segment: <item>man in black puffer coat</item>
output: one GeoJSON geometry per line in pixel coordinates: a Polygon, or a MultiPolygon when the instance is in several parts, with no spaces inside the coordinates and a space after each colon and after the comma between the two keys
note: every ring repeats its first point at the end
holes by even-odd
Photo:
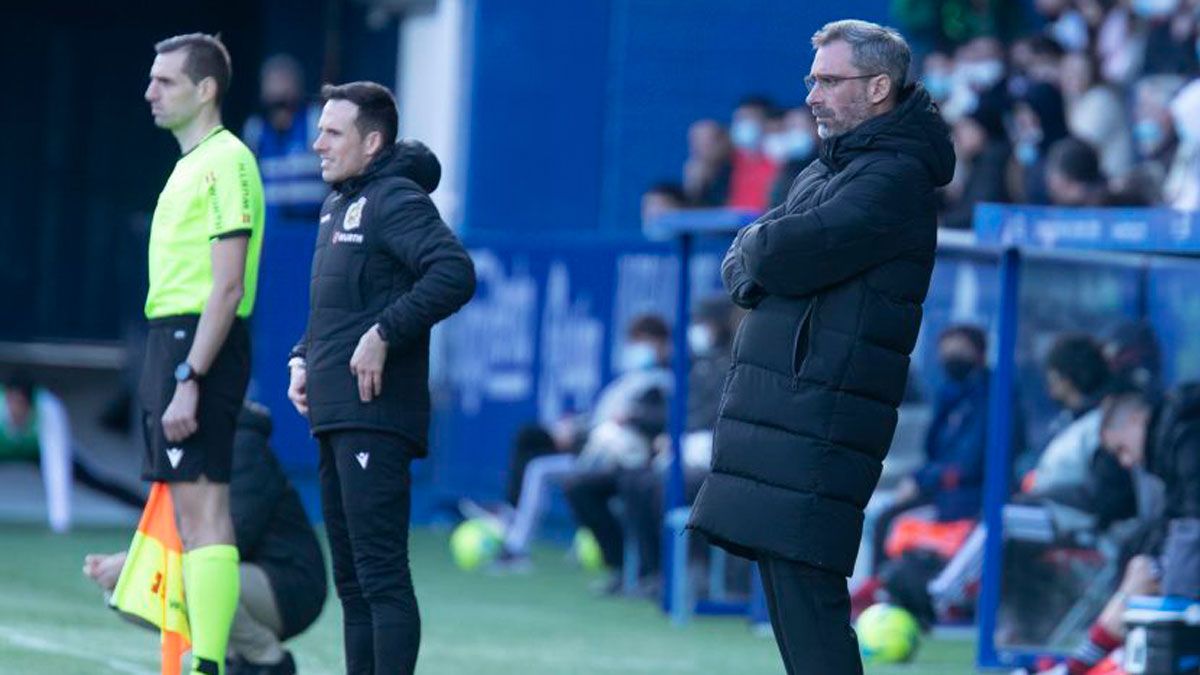
{"type": "Polygon", "coordinates": [[[777,641],[789,673],[858,674],[862,668],[850,620],[846,578],[851,574],[861,536],[864,508],[876,485],[891,441],[933,266],[936,241],[935,189],[951,180],[955,159],[947,128],[927,93],[918,85],[904,86],[911,51],[896,31],[862,21],[838,21],[825,26],[812,39],[817,53],[808,79],[810,105],[824,143],[821,155],[798,176],[785,203],[740,232],[722,264],[725,285],[735,303],[750,309],[739,330],[716,430],[713,469],[695,503],[691,525],[721,547],[758,561],[777,641]]]}
{"type": "Polygon", "coordinates": [[[409,141],[395,143],[399,116],[391,92],[377,83],[359,82],[324,88],[325,103],[314,148],[321,158],[322,178],[334,188],[322,208],[312,271],[308,329],[292,354],[289,396],[319,439],[323,512],[330,544],[335,583],[343,608],[347,673],[413,673],[420,643],[420,620],[408,563],[407,541],[410,510],[410,461],[425,455],[430,412],[428,384],[430,330],[470,300],[475,288],[474,266],[460,242],[442,220],[428,195],[438,184],[441,166],[424,145],[409,141]]]}

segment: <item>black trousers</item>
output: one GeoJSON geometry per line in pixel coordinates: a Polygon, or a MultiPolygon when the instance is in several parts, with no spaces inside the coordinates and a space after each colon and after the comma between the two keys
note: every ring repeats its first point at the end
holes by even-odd
{"type": "Polygon", "coordinates": [[[609,505],[609,500],[617,494],[622,471],[618,469],[599,469],[572,475],[564,484],[564,490],[567,500],[578,523],[591,530],[601,550],[605,565],[612,570],[620,570],[623,565],[624,543],[622,526],[609,505]]]}
{"type": "MultiPolygon", "coordinates": [[[[663,509],[666,475],[651,468],[625,472],[619,479],[619,493],[626,506],[625,526],[631,528],[638,543],[641,568],[639,572],[640,578],[660,574],[662,546],[663,509]]],[[[685,500],[688,505],[693,502],[708,472],[704,471],[685,469],[684,477],[685,500]]]]}
{"type": "Polygon", "coordinates": [[[507,503],[516,508],[520,495],[524,473],[529,462],[538,457],[549,455],[557,452],[553,439],[543,427],[536,425],[528,425],[520,429],[514,437],[506,490],[507,503]]]}
{"type": "Polygon", "coordinates": [[[410,674],[415,670],[420,640],[420,618],[409,566],[408,539],[411,503],[410,445],[396,434],[353,430],[321,434],[319,470],[324,518],[330,545],[335,585],[343,607],[346,668],[348,675],[383,675],[410,674]]]}
{"type": "Polygon", "coordinates": [[[846,577],[798,562],[762,555],[758,562],[774,634],[788,675],[859,675],[863,673],[856,635],[850,623],[850,602],[846,577]]]}

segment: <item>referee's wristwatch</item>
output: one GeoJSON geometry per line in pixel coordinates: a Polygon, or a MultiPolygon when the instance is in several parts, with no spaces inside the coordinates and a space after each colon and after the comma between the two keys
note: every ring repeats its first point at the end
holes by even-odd
{"type": "Polygon", "coordinates": [[[183,383],[189,381],[199,383],[202,377],[186,360],[177,365],[174,371],[174,377],[177,383],[183,383]]]}

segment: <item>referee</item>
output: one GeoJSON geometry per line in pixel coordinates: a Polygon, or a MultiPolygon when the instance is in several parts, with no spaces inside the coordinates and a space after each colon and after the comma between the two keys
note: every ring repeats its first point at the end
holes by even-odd
{"type": "Polygon", "coordinates": [[[335,585],[343,607],[347,673],[387,675],[413,672],[419,651],[420,621],[408,563],[411,459],[425,455],[430,411],[428,381],[430,329],[462,306],[474,295],[475,277],[471,260],[428,196],[440,179],[440,165],[424,145],[413,141],[396,142],[399,113],[388,89],[370,81],[323,88],[325,102],[314,147],[321,160],[322,178],[334,188],[322,207],[312,270],[307,331],[290,358],[291,378],[289,396],[319,440],[323,512],[332,555],[335,585]]]}
{"type": "Polygon", "coordinates": [[[183,152],[160,195],[152,220],[149,250],[149,290],[144,309],[150,325],[140,392],[147,449],[143,470],[145,480],[169,482],[184,550],[183,567],[193,648],[192,674],[221,675],[239,592],[239,561],[229,509],[229,487],[235,426],[250,376],[250,345],[246,321],[254,302],[264,219],[262,184],[252,153],[221,124],[219,106],[231,78],[230,56],[218,38],[198,33],[173,37],[158,43],[146,95],[156,125],[172,132],[183,152]]]}

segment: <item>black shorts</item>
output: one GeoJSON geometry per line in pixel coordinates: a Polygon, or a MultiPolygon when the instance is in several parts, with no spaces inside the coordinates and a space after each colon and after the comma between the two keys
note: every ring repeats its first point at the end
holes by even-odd
{"type": "Polygon", "coordinates": [[[161,419],[173,397],[176,385],[174,371],[177,365],[185,360],[191,348],[199,318],[196,314],[150,320],[146,347],[146,358],[139,390],[146,445],[142,471],[142,478],[149,481],[176,482],[195,482],[202,476],[213,482],[226,483],[230,481],[233,446],[237,420],[245,395],[250,373],[250,340],[245,320],[236,319],[209,372],[201,379],[196,432],[178,444],[166,441],[161,419]]]}

